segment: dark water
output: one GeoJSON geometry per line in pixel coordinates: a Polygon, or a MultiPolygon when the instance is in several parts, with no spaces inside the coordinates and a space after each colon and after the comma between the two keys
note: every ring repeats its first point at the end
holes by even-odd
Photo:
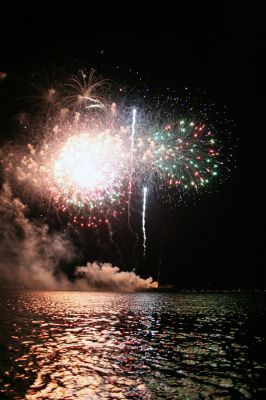
{"type": "Polygon", "coordinates": [[[0,297],[0,399],[155,399],[266,399],[265,309],[266,299],[265,294],[174,294],[152,293],[124,294],[103,293],[25,291],[2,290],[0,297]]]}

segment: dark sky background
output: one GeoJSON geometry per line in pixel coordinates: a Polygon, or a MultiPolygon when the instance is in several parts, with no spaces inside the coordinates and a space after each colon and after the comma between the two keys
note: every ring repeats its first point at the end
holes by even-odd
{"type": "MultiPolygon", "coordinates": [[[[196,203],[177,207],[171,210],[163,206],[150,205],[147,215],[148,254],[145,261],[140,257],[141,249],[137,251],[136,268],[143,275],[153,274],[155,279],[160,259],[162,263],[161,283],[173,283],[180,287],[226,287],[230,288],[247,287],[266,287],[265,264],[265,203],[263,194],[265,183],[265,130],[263,105],[265,86],[264,74],[265,40],[265,21],[260,10],[249,7],[244,8],[200,2],[196,4],[181,2],[175,6],[168,6],[162,2],[161,6],[145,7],[136,2],[133,6],[121,8],[115,5],[71,8],[30,10],[16,10],[16,16],[5,19],[7,14],[1,12],[0,70],[7,72],[10,80],[19,75],[27,76],[27,72],[44,68],[55,71],[58,67],[69,68],[74,71],[80,68],[92,66],[111,74],[116,65],[120,66],[121,78],[129,81],[133,78],[127,75],[129,68],[138,72],[154,88],[170,87],[181,93],[187,85],[192,90],[204,91],[215,102],[218,109],[227,106],[228,117],[236,122],[232,132],[239,140],[235,155],[237,166],[229,179],[210,195],[202,196],[196,203]]],[[[105,238],[104,234],[85,233],[82,238],[84,259],[100,258],[105,238]]],[[[121,244],[124,254],[132,245],[132,241],[125,235],[121,244]]],[[[119,263],[118,257],[114,253],[110,255],[111,261],[119,263]]],[[[2,127],[2,140],[6,140],[6,133],[2,127]]],[[[125,260],[124,269],[131,260],[125,260]]]]}

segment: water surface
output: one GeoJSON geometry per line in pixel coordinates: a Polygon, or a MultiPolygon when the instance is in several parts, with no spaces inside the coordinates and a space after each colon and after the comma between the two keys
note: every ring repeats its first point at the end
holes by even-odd
{"type": "Polygon", "coordinates": [[[0,399],[159,399],[266,399],[266,384],[265,323],[266,294],[193,294],[141,293],[131,294],[12,290],[2,290],[0,296],[0,399]]]}

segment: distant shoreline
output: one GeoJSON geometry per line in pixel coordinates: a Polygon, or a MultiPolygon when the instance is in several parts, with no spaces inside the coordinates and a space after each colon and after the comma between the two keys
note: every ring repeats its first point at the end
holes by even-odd
{"type": "Polygon", "coordinates": [[[15,290],[36,291],[59,292],[73,292],[96,293],[128,293],[126,294],[135,293],[165,293],[188,294],[243,294],[266,293],[266,289],[205,289],[207,290],[201,289],[182,289],[171,287],[167,287],[149,288],[141,290],[129,291],[121,291],[117,290],[117,291],[109,289],[96,289],[88,290],[66,289],[56,289],[40,288],[42,287],[36,288],[16,287],[6,286],[0,286],[0,290],[15,290]]]}

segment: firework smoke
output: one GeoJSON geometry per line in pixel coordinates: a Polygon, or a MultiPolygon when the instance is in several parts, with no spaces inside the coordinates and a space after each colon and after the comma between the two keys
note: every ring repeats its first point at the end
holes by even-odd
{"type": "Polygon", "coordinates": [[[77,267],[76,272],[77,280],[76,285],[81,288],[84,288],[84,285],[92,289],[107,290],[111,289],[117,291],[130,292],[152,288],[156,287],[156,282],[153,282],[152,277],[145,280],[141,278],[133,272],[126,272],[122,271],[117,267],[111,266],[113,265],[106,263],[102,263],[104,264],[93,262],[95,263],[89,263],[85,266],[77,267]]]}
{"type": "Polygon", "coordinates": [[[75,274],[76,278],[74,282],[70,282],[67,277],[59,269],[60,262],[65,261],[69,262],[75,258],[76,254],[75,250],[70,240],[63,233],[49,233],[49,227],[45,224],[41,224],[36,221],[31,221],[27,216],[27,208],[18,198],[14,198],[9,185],[5,183],[0,193],[0,274],[1,281],[5,284],[13,287],[18,286],[28,288],[87,290],[113,290],[127,292],[132,292],[138,290],[143,290],[154,287],[154,283],[151,277],[145,280],[136,275],[134,272],[122,272],[119,268],[107,263],[101,264],[95,263],[89,263],[85,266],[76,267],[75,274]]]}
{"type": "Polygon", "coordinates": [[[37,288],[39,287],[52,289],[61,288],[66,286],[66,277],[63,276],[58,268],[60,261],[70,261],[74,255],[74,249],[70,241],[62,234],[50,233],[47,225],[38,223],[37,221],[30,221],[27,217],[27,208],[18,198],[14,198],[11,190],[8,184],[4,184],[0,194],[0,233],[1,237],[0,244],[0,266],[1,280],[16,286],[16,284],[32,288],[37,288]]]}

